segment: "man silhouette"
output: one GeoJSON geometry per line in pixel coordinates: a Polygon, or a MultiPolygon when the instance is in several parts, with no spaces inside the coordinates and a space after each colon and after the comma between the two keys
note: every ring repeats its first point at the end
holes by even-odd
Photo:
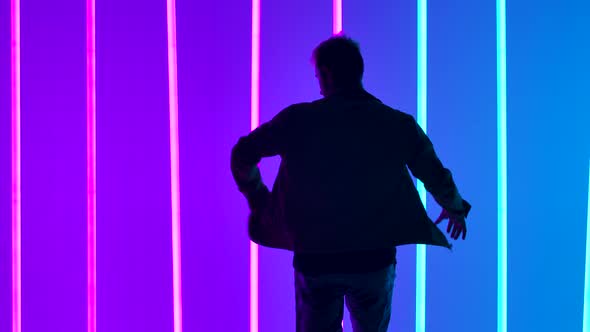
{"type": "Polygon", "coordinates": [[[449,170],[444,167],[438,158],[429,139],[411,116],[388,107],[363,89],[362,82],[364,63],[358,45],[348,37],[339,35],[322,42],[313,52],[316,75],[324,98],[313,102],[291,105],[248,135],[239,139],[232,151],[231,162],[232,173],[240,191],[246,196],[251,212],[249,219],[249,234],[253,241],[265,246],[294,251],[297,332],[342,332],[343,307],[346,302],[355,332],[386,332],[389,323],[396,262],[396,246],[417,243],[451,247],[445,236],[428,217],[408,170],[423,183],[443,209],[436,223],[449,218],[447,231],[454,240],[466,236],[465,218],[471,207],[459,194],[449,170]],[[262,158],[281,155],[281,165],[271,193],[263,183],[257,165],[262,158]]]}

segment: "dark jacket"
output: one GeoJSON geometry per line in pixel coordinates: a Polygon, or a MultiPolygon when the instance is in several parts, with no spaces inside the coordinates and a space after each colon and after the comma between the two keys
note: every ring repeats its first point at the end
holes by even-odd
{"type": "Polygon", "coordinates": [[[460,197],[449,170],[444,167],[436,155],[432,143],[411,116],[388,107],[363,89],[329,97],[309,103],[303,103],[290,106],[246,136],[241,138],[232,150],[231,165],[233,174],[239,189],[247,197],[252,211],[249,221],[249,232],[252,240],[264,246],[290,250],[301,253],[319,253],[358,251],[386,248],[406,244],[429,244],[451,248],[445,236],[428,217],[408,169],[421,181],[439,204],[453,214],[467,216],[470,205],[460,197]],[[263,183],[257,166],[262,157],[281,155],[280,167],[271,193],[263,183]]]}

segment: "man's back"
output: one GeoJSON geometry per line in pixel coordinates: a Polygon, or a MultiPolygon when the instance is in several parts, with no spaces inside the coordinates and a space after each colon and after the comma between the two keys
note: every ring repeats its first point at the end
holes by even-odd
{"type": "Polygon", "coordinates": [[[341,93],[310,103],[296,104],[286,109],[247,137],[241,139],[236,148],[254,159],[279,154],[282,159],[277,178],[273,187],[267,217],[291,243],[283,248],[302,253],[316,253],[345,252],[392,248],[397,245],[411,243],[424,243],[450,247],[448,241],[427,216],[408,171],[407,166],[436,194],[454,197],[458,195],[450,174],[442,165],[435,154],[432,145],[411,116],[390,108],[362,89],[341,93]]]}
{"type": "Polygon", "coordinates": [[[396,245],[421,243],[450,247],[448,240],[427,216],[408,169],[421,181],[443,209],[438,221],[449,218],[448,231],[454,239],[466,235],[465,218],[471,206],[460,196],[450,173],[439,160],[429,139],[411,116],[389,108],[362,88],[364,62],[357,43],[344,36],[335,36],[319,44],[313,52],[316,76],[324,99],[313,102],[292,105],[239,141],[232,151],[231,166],[238,188],[246,196],[251,212],[248,223],[250,239],[261,245],[294,251],[297,332],[341,331],[344,299],[350,312],[354,331],[386,331],[391,313],[391,300],[395,275],[395,249],[396,245]],[[281,165],[271,193],[264,184],[257,166],[263,157],[281,155],[281,165]]]}

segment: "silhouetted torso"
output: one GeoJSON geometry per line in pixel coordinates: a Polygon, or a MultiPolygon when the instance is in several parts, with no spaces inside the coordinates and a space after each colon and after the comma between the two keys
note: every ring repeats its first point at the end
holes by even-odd
{"type": "Polygon", "coordinates": [[[310,271],[355,272],[382,267],[394,262],[396,245],[420,243],[451,247],[447,239],[427,216],[408,169],[421,180],[442,206],[452,211],[455,207],[464,208],[450,173],[441,163],[435,153],[430,141],[411,116],[388,107],[363,89],[336,95],[313,102],[292,105],[239,141],[232,153],[232,170],[240,191],[247,195],[263,186],[256,166],[263,157],[281,155],[281,162],[278,174],[260,220],[268,221],[258,228],[260,235],[250,229],[251,237],[263,245],[295,251],[294,264],[296,268],[310,271]]]}

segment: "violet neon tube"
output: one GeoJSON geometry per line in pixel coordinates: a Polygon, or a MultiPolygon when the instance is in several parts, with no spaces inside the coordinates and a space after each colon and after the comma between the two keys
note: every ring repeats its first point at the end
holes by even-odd
{"type": "MultiPolygon", "coordinates": [[[[259,126],[260,118],[260,104],[259,100],[260,96],[260,39],[261,5],[260,0],[252,0],[252,18],[251,63],[251,130],[255,129],[259,126]]],[[[250,240],[250,332],[259,332],[259,246],[250,240]]]]}
{"type": "Polygon", "coordinates": [[[169,98],[170,130],[170,151],[171,173],[171,211],[172,233],[172,252],[173,274],[173,304],[174,332],[182,332],[182,298],[181,275],[181,246],[180,223],[179,174],[179,145],[178,122],[178,101],[177,56],[176,21],[176,11],[175,0],[167,0],[167,32],[168,54],[169,98]]]}
{"type": "Polygon", "coordinates": [[[11,0],[11,177],[12,221],[11,225],[12,243],[12,332],[21,332],[22,324],[21,256],[21,130],[20,79],[20,0],[11,0]]]}
{"type": "Polygon", "coordinates": [[[95,0],[86,0],[86,86],[87,100],[86,107],[87,129],[87,332],[96,332],[96,74],[95,33],[95,0]]]}

